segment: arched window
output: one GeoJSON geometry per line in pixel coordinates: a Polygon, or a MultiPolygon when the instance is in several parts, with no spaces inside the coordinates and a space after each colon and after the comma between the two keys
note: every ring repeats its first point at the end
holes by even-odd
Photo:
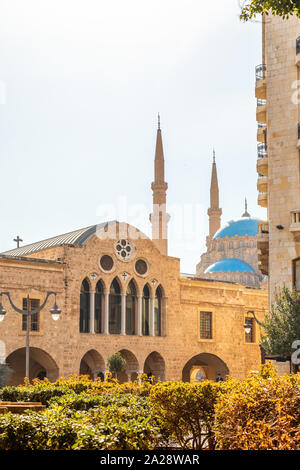
{"type": "Polygon", "coordinates": [[[293,260],[293,283],[296,290],[298,293],[300,290],[300,258],[293,260]]]}
{"type": "Polygon", "coordinates": [[[116,277],[112,282],[110,289],[109,300],[109,334],[121,334],[121,292],[119,283],[116,277]]]}
{"type": "Polygon", "coordinates": [[[161,327],[162,307],[162,290],[160,286],[156,289],[156,291],[154,303],[154,332],[155,336],[161,336],[161,327]]]}
{"type": "Polygon", "coordinates": [[[135,285],[133,280],[132,279],[128,285],[126,295],[126,335],[135,335],[136,333],[136,319],[137,303],[136,290],[135,285]]]}
{"type": "Polygon", "coordinates": [[[150,292],[149,287],[146,283],[143,290],[142,305],[142,334],[145,336],[149,336],[150,330],[150,292]]]}
{"type": "Polygon", "coordinates": [[[80,329],[80,333],[89,333],[90,329],[90,291],[89,282],[85,279],[84,279],[81,286],[80,299],[80,323],[79,327],[80,329]]]}
{"type": "Polygon", "coordinates": [[[95,333],[102,333],[103,330],[102,321],[103,323],[104,297],[103,283],[99,280],[96,285],[95,298],[95,309],[94,313],[95,325],[95,333]]]}

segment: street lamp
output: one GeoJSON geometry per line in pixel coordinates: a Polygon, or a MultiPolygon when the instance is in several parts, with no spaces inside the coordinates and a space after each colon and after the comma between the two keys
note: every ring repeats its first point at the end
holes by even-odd
{"type": "Polygon", "coordinates": [[[263,323],[260,322],[256,317],[254,311],[247,311],[247,315],[246,320],[244,326],[245,332],[246,334],[250,334],[251,332],[251,322],[247,321],[251,318],[249,318],[249,314],[251,314],[258,325],[264,327],[263,323]]]}
{"type": "Polygon", "coordinates": [[[29,378],[29,354],[30,350],[29,339],[29,316],[39,313],[45,306],[49,298],[52,294],[55,297],[54,304],[50,312],[54,321],[58,320],[61,313],[61,311],[58,307],[56,301],[56,292],[52,291],[49,291],[46,296],[45,300],[41,306],[31,311],[29,306],[30,300],[29,295],[27,295],[27,309],[20,309],[14,304],[12,300],[9,292],[0,292],[0,322],[3,321],[6,311],[2,304],[2,295],[6,295],[8,299],[12,308],[18,313],[26,316],[26,368],[25,377],[29,378]]]}

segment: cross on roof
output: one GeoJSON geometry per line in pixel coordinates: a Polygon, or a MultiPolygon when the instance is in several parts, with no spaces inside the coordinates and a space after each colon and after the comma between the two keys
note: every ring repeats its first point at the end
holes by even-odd
{"type": "Polygon", "coordinates": [[[20,242],[24,242],[23,241],[19,236],[19,235],[12,241],[15,241],[17,244],[17,248],[19,248],[20,244],[20,242]]]}

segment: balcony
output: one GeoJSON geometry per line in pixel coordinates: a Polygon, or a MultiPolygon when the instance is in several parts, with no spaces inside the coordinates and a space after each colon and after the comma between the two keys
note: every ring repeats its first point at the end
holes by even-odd
{"type": "Polygon", "coordinates": [[[257,139],[257,141],[262,143],[266,143],[267,133],[267,127],[265,123],[258,122],[257,139]]]}
{"type": "Polygon", "coordinates": [[[266,65],[262,64],[256,67],[256,77],[255,94],[256,98],[266,100],[266,65]]]}
{"type": "Polygon", "coordinates": [[[262,123],[266,123],[267,118],[266,115],[266,100],[264,99],[257,99],[256,118],[256,120],[262,123]]]}
{"type": "Polygon", "coordinates": [[[293,233],[295,239],[298,241],[300,240],[300,209],[295,209],[290,212],[290,218],[291,216],[289,231],[293,233]]]}
{"type": "Polygon", "coordinates": [[[259,143],[257,147],[258,154],[257,165],[257,172],[262,176],[268,176],[268,160],[267,147],[265,143],[259,143]]]}
{"type": "Polygon", "coordinates": [[[299,68],[300,66],[300,35],[296,40],[296,58],[295,63],[299,68]]]}
{"type": "Polygon", "coordinates": [[[268,275],[269,250],[269,223],[265,221],[261,221],[263,222],[258,222],[258,233],[257,240],[258,258],[258,262],[259,268],[264,275],[268,275]]]}
{"type": "Polygon", "coordinates": [[[268,191],[268,177],[261,174],[260,173],[258,179],[257,184],[257,188],[259,192],[263,193],[267,193],[268,191]]]}
{"type": "Polygon", "coordinates": [[[259,205],[264,208],[267,208],[268,206],[268,194],[264,192],[259,192],[258,197],[258,205],[259,205]]]}

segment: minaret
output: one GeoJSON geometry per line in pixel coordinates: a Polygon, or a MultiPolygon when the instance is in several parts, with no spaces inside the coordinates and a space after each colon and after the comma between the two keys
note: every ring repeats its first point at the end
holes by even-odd
{"type": "Polygon", "coordinates": [[[154,181],[151,186],[153,193],[153,212],[150,216],[150,220],[152,224],[152,240],[163,255],[168,255],[168,222],[170,218],[166,211],[166,193],[168,186],[167,182],[165,182],[164,167],[164,156],[160,123],[160,116],[158,113],[158,124],[155,153],[154,174],[154,181]]]}
{"type": "Polygon", "coordinates": [[[218,184],[217,169],[215,159],[215,150],[213,150],[213,159],[211,180],[210,193],[210,208],[208,209],[209,223],[209,235],[207,238],[207,244],[212,239],[214,235],[219,229],[221,225],[221,220],[222,210],[219,206],[219,189],[218,184]]]}
{"type": "Polygon", "coordinates": [[[243,218],[248,217],[246,218],[251,217],[249,213],[248,212],[248,207],[247,200],[245,197],[245,211],[243,215],[242,216],[243,218]]]}

